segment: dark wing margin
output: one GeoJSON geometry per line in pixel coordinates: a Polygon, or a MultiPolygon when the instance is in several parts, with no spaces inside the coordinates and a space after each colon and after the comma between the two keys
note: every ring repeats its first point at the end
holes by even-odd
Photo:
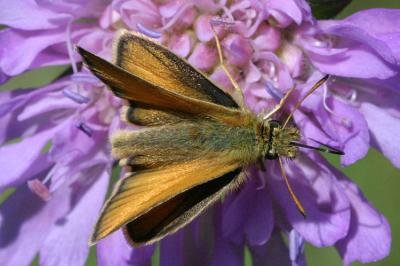
{"type": "Polygon", "coordinates": [[[233,186],[241,173],[243,169],[239,168],[222,176],[192,188],[159,205],[143,215],[128,223],[123,228],[126,239],[133,246],[137,246],[143,244],[150,244],[169,234],[178,230],[194,219],[201,212],[208,206],[218,199],[228,190],[233,186]]]}

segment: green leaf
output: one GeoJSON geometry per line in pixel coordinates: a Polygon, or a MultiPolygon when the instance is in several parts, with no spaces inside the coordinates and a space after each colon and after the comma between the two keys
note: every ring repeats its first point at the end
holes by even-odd
{"type": "Polygon", "coordinates": [[[313,16],[318,19],[326,19],[333,18],[349,4],[350,4],[352,0],[307,0],[311,7],[313,16]]]}

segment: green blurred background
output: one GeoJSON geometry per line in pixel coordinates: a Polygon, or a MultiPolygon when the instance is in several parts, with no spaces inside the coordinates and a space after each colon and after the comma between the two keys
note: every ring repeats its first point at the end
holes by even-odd
{"type": "MultiPolygon", "coordinates": [[[[393,242],[390,256],[381,261],[366,265],[393,266],[400,265],[400,239],[396,237],[400,236],[399,220],[400,222],[400,212],[397,204],[400,202],[400,170],[393,167],[387,159],[374,150],[370,150],[367,156],[350,167],[342,168],[339,165],[339,159],[334,156],[327,157],[329,160],[357,183],[371,203],[387,217],[391,225],[393,242]]],[[[51,82],[53,78],[60,74],[65,70],[65,65],[60,67],[44,68],[26,73],[19,77],[11,80],[6,84],[0,87],[0,90],[10,90],[16,88],[25,88],[38,87],[51,82]]],[[[341,265],[341,260],[334,248],[322,248],[317,249],[307,244],[306,252],[308,264],[312,266],[334,266],[341,265]]],[[[338,15],[339,19],[345,17],[359,10],[374,7],[400,8],[400,0],[393,1],[387,0],[382,1],[366,0],[355,0],[338,15]]],[[[95,249],[92,248],[90,255],[87,262],[88,266],[96,265],[96,260],[95,249]]],[[[246,251],[245,262],[246,265],[251,265],[251,256],[246,251]]],[[[10,190],[0,197],[0,203],[13,191],[10,190]]],[[[155,254],[153,261],[156,266],[158,263],[158,254],[155,254]]],[[[37,260],[35,260],[32,265],[37,265],[37,260]]],[[[355,263],[354,265],[363,265],[355,263]]]]}

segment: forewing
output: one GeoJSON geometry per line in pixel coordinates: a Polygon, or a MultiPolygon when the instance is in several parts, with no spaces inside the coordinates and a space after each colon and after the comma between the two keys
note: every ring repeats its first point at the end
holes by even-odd
{"type": "Polygon", "coordinates": [[[83,58],[84,62],[92,72],[95,75],[111,88],[115,95],[119,97],[140,105],[144,105],[154,110],[165,112],[183,117],[192,117],[212,118],[224,123],[231,124],[241,124],[241,119],[244,114],[240,109],[231,108],[210,102],[204,101],[179,94],[174,91],[165,89],[156,84],[151,83],[138,76],[132,74],[118,66],[114,65],[107,61],[89,52],[82,48],[76,48],[83,58]]]}
{"type": "Polygon", "coordinates": [[[142,78],[147,82],[188,97],[210,102],[232,108],[238,108],[237,104],[230,95],[226,93],[219,88],[199,71],[189,64],[183,59],[171,52],[166,48],[141,34],[121,30],[114,42],[114,60],[116,64],[134,75],[142,78]]]}
{"type": "MultiPolygon", "coordinates": [[[[130,176],[122,180],[105,206],[98,222],[91,240],[92,244],[96,242],[129,222],[134,221],[132,228],[135,228],[143,231],[137,233],[136,241],[141,242],[148,242],[160,235],[165,234],[164,227],[174,221],[178,215],[187,211],[208,196],[202,189],[203,196],[199,194],[185,207],[179,205],[191,195],[184,193],[187,191],[236,170],[242,166],[239,160],[234,159],[228,156],[215,157],[215,155],[207,158],[201,158],[175,164],[161,168],[147,169],[135,172],[130,176]],[[156,215],[158,215],[152,223],[147,226],[142,222],[149,220],[149,216],[144,215],[154,209],[156,215]],[[164,203],[166,208],[153,209],[164,203]]],[[[221,185],[213,185],[216,190],[221,189],[221,185]]],[[[181,226],[185,223],[180,222],[181,226]]]]}

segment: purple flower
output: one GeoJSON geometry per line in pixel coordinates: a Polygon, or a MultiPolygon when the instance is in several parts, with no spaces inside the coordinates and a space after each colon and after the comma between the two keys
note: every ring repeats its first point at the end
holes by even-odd
{"type": "MultiPolygon", "coordinates": [[[[397,86],[400,80],[400,10],[374,9],[359,12],[343,20],[318,21],[313,18],[307,3],[302,0],[226,1],[199,0],[194,2],[184,1],[116,0],[107,5],[101,0],[77,1],[22,0],[18,1],[0,1],[0,23],[8,27],[0,31],[0,83],[31,69],[49,65],[68,64],[71,72],[42,88],[4,92],[0,93],[0,164],[2,168],[1,189],[16,188],[15,192],[0,206],[0,260],[5,265],[26,265],[39,253],[40,265],[83,265],[89,252],[87,241],[106,195],[113,165],[108,140],[111,133],[124,126],[119,119],[120,101],[86,70],[79,70],[78,59],[72,48],[75,43],[105,58],[111,59],[111,44],[114,33],[121,28],[138,31],[157,39],[201,70],[228,91],[233,93],[230,82],[219,65],[210,23],[214,25],[221,42],[230,70],[244,90],[247,105],[255,112],[263,112],[273,107],[292,86],[296,88],[294,96],[283,110],[286,115],[302,95],[325,73],[333,77],[308,98],[293,117],[302,134],[304,143],[312,143],[313,139],[344,150],[341,162],[345,167],[364,157],[370,147],[376,148],[396,166],[400,168],[400,149],[395,149],[400,131],[400,93],[397,86]]],[[[306,241],[317,247],[335,246],[347,266],[355,261],[370,262],[388,256],[391,241],[390,228],[385,218],[373,208],[354,183],[315,152],[304,151],[293,161],[285,163],[285,169],[297,195],[307,211],[307,220],[299,214],[288,193],[276,162],[265,161],[266,173],[250,167],[248,180],[241,189],[229,195],[181,230],[160,242],[160,265],[242,265],[245,245],[249,247],[255,265],[305,265],[304,245],[306,241]],[[288,246],[282,239],[288,236],[288,246]]],[[[99,265],[150,265],[155,245],[131,249],[119,230],[97,244],[97,256],[99,265]]]]}

